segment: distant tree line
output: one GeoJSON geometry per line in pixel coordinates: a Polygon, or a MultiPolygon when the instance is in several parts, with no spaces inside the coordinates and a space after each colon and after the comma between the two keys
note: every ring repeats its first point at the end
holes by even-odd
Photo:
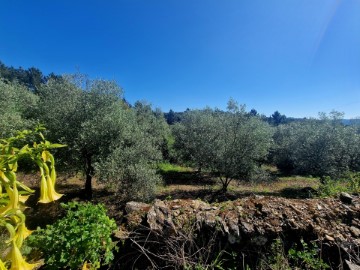
{"type": "MultiPolygon", "coordinates": [[[[277,126],[283,124],[287,124],[293,122],[297,122],[302,121],[306,118],[300,118],[286,117],[286,115],[282,114],[278,111],[276,111],[271,115],[268,117],[264,115],[259,114],[256,109],[251,109],[250,111],[246,113],[250,116],[256,116],[267,122],[271,125],[273,126],[277,126]]],[[[174,124],[182,121],[183,117],[189,109],[183,112],[175,112],[171,109],[170,108],[169,112],[163,114],[166,120],[166,121],[169,125],[173,125],[174,124]]]]}
{"type": "Polygon", "coordinates": [[[317,119],[298,119],[287,117],[276,111],[269,117],[260,114],[254,109],[246,112],[246,108],[230,98],[226,111],[209,108],[179,112],[170,111],[165,114],[145,102],[137,102],[132,105],[125,101],[121,87],[115,81],[101,80],[91,80],[80,74],[61,76],[53,74],[45,76],[36,68],[25,69],[8,67],[0,63],[0,137],[8,137],[23,129],[30,128],[40,123],[46,125],[49,141],[66,144],[67,148],[58,151],[57,156],[60,166],[65,170],[84,172],[86,196],[91,197],[93,176],[107,184],[129,198],[146,200],[152,197],[161,178],[157,173],[156,164],[164,160],[186,164],[209,172],[221,180],[224,192],[232,180],[266,180],[268,176],[262,168],[262,164],[274,164],[284,173],[336,178],[350,171],[360,171],[360,125],[355,122],[351,125],[343,123],[341,113],[333,112],[328,115],[322,113],[317,119]]]}
{"type": "Polygon", "coordinates": [[[38,88],[52,78],[61,78],[61,76],[56,75],[52,73],[48,75],[44,75],[38,68],[32,67],[27,69],[23,69],[22,67],[17,68],[11,67],[6,66],[5,64],[0,61],[0,76],[4,82],[16,82],[21,85],[25,86],[29,89],[36,92],[38,88]]]}

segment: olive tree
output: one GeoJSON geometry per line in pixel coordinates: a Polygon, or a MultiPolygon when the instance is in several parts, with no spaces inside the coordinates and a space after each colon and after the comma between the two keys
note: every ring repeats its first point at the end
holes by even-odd
{"type": "Polygon", "coordinates": [[[38,110],[39,114],[39,121],[45,123],[51,134],[63,143],[68,145],[69,152],[62,158],[64,164],[76,170],[82,169],[85,175],[85,193],[90,198],[92,194],[92,177],[98,174],[99,179],[110,181],[127,181],[126,177],[132,177],[132,181],[137,181],[137,175],[131,174],[126,171],[139,166],[138,172],[144,171],[143,165],[150,169],[151,160],[156,160],[161,157],[161,153],[152,133],[139,122],[134,109],[130,108],[123,100],[122,90],[115,82],[99,80],[91,81],[78,81],[72,78],[57,80],[51,80],[39,90],[40,98],[38,110]],[[152,150],[142,152],[144,158],[137,163],[136,155],[140,155],[142,150],[147,148],[152,150]],[[121,172],[116,179],[117,172],[121,172]],[[130,158],[132,152],[135,156],[130,158]],[[124,154],[128,157],[123,158],[124,154]]]}
{"type": "Polygon", "coordinates": [[[6,82],[0,79],[0,97],[1,95],[0,104],[0,137],[13,136],[18,131],[31,127],[34,123],[32,119],[31,111],[35,108],[37,103],[38,97],[30,91],[24,86],[21,85],[16,82],[6,82]]]}
{"type": "Polygon", "coordinates": [[[208,167],[209,169],[210,160],[214,158],[215,152],[214,150],[215,142],[220,135],[219,131],[221,127],[219,122],[220,118],[217,116],[215,111],[209,108],[202,110],[189,110],[184,113],[182,121],[173,125],[172,130],[175,140],[174,146],[181,160],[192,163],[190,164],[197,167],[200,172],[203,167],[208,167]]]}
{"type": "Polygon", "coordinates": [[[115,112],[104,117],[105,122],[120,127],[117,129],[118,135],[118,140],[113,140],[110,146],[111,150],[107,156],[104,154],[97,164],[96,169],[99,175],[99,180],[105,182],[118,190],[124,197],[134,199],[148,200],[154,195],[156,186],[162,181],[156,173],[156,162],[162,159],[160,148],[154,143],[154,139],[146,130],[146,126],[138,125],[136,121],[136,112],[128,109],[121,119],[115,112]]]}
{"type": "Polygon", "coordinates": [[[169,126],[166,121],[164,115],[160,109],[153,110],[150,104],[145,101],[136,101],[133,108],[136,116],[136,123],[140,126],[142,131],[147,135],[148,139],[151,139],[151,143],[161,150],[162,154],[164,158],[168,158],[170,149],[169,149],[171,142],[171,134],[169,126]]]}
{"type": "Polygon", "coordinates": [[[272,155],[274,163],[281,169],[287,172],[308,175],[337,177],[347,171],[357,169],[359,162],[359,149],[357,146],[359,143],[359,135],[353,127],[345,126],[340,121],[342,115],[337,112],[332,112],[329,116],[325,114],[320,114],[320,119],[312,119],[296,123],[292,123],[287,125],[279,126],[275,134],[274,139],[276,143],[272,155]]]}
{"type": "Polygon", "coordinates": [[[272,138],[273,130],[269,125],[258,117],[250,116],[245,112],[245,106],[238,106],[236,102],[229,100],[227,113],[220,115],[221,130],[221,134],[216,141],[216,155],[210,164],[214,171],[218,172],[223,186],[224,191],[233,179],[250,179],[252,175],[258,170],[260,165],[265,162],[272,143],[272,138]]]}
{"type": "Polygon", "coordinates": [[[233,179],[248,179],[261,164],[265,160],[272,142],[272,130],[269,125],[257,117],[251,116],[245,112],[245,106],[240,106],[231,99],[228,104],[228,111],[225,112],[208,108],[204,110],[189,111],[185,114],[182,122],[174,125],[174,133],[176,140],[175,146],[180,152],[184,159],[190,160],[199,166],[208,168],[215,174],[219,176],[223,186],[223,190],[226,191],[228,186],[233,179]]]}

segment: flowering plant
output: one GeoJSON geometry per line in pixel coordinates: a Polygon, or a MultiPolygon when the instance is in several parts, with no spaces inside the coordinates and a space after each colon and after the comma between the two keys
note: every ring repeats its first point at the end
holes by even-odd
{"type": "Polygon", "coordinates": [[[9,251],[4,261],[0,260],[0,270],[6,269],[7,265],[11,264],[11,269],[33,269],[38,264],[30,264],[25,261],[21,254],[20,249],[24,239],[28,237],[31,233],[26,227],[25,222],[26,216],[22,213],[25,207],[24,204],[28,198],[34,191],[18,180],[16,175],[19,160],[26,157],[33,161],[38,167],[40,171],[40,203],[49,203],[61,198],[62,195],[55,191],[56,174],[54,157],[49,150],[55,148],[64,147],[65,145],[51,143],[45,139],[41,131],[45,129],[39,125],[34,131],[26,130],[19,132],[16,136],[0,140],[0,227],[5,227],[9,234],[9,238],[6,243],[9,245],[9,251]],[[31,146],[24,142],[32,138],[34,141],[31,146]]]}

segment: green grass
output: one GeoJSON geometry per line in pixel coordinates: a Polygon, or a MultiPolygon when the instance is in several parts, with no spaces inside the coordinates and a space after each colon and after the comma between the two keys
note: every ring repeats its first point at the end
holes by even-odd
{"type": "Polygon", "coordinates": [[[192,172],[193,170],[192,168],[186,167],[185,167],[178,165],[167,163],[159,163],[158,165],[158,169],[161,173],[176,172],[192,172]]]}

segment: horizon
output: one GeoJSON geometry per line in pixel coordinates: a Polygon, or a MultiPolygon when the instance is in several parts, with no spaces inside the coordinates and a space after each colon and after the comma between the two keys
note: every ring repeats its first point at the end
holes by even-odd
{"type": "Polygon", "coordinates": [[[36,67],[46,75],[52,72],[59,75],[80,72],[90,77],[117,81],[124,90],[125,99],[132,104],[138,100],[145,100],[165,112],[171,110],[181,112],[187,109],[201,109],[207,106],[224,110],[230,97],[240,104],[245,104],[248,111],[254,109],[268,117],[277,110],[288,117],[301,118],[317,117],[319,112],[341,111],[345,113],[345,119],[352,119],[360,116],[360,40],[360,2],[351,0],[336,0],[320,2],[294,0],[290,2],[276,1],[242,1],[230,0],[222,4],[215,0],[181,1],[156,0],[151,3],[143,0],[123,1],[109,1],[105,4],[95,1],[65,1],[55,4],[44,1],[22,3],[10,2],[2,3],[0,11],[0,34],[3,38],[0,48],[0,60],[7,66],[28,68],[36,67]]]}

